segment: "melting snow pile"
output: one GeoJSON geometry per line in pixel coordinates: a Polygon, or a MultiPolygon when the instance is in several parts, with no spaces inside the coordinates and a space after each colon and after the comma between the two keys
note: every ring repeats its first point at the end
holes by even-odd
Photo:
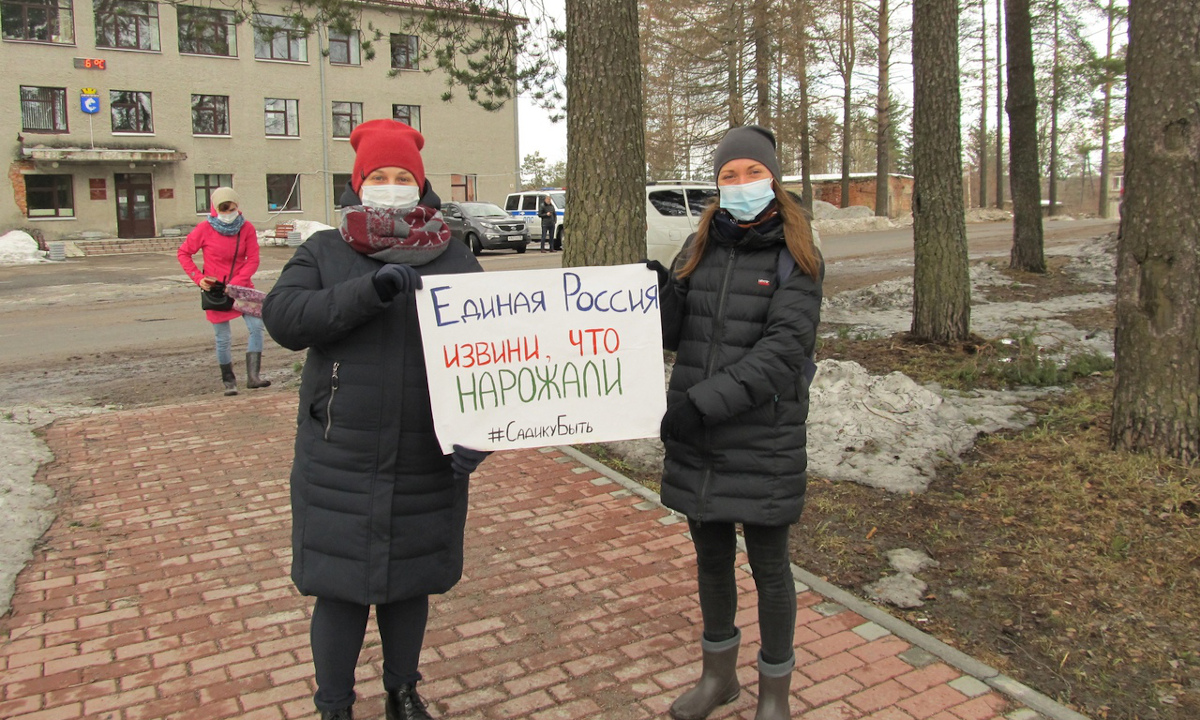
{"type": "Polygon", "coordinates": [[[0,265],[10,265],[29,264],[47,261],[45,252],[38,249],[37,242],[26,232],[15,230],[0,236],[0,265]]]}

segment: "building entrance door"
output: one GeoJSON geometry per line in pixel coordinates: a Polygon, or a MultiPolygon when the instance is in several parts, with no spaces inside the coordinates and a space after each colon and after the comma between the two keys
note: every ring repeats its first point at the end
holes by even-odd
{"type": "Polygon", "coordinates": [[[117,232],[119,238],[133,238],[154,237],[156,230],[152,197],[152,176],[147,173],[115,173],[114,178],[114,187],[116,196],[117,232]]]}

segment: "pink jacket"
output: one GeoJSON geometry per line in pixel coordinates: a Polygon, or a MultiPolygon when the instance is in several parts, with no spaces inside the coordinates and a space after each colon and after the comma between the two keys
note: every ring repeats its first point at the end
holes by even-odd
{"type": "MultiPolygon", "coordinates": [[[[260,263],[259,248],[255,229],[249,221],[244,222],[237,237],[221,235],[206,220],[199,223],[188,235],[177,251],[178,261],[188,276],[199,285],[199,281],[206,276],[235,285],[253,287],[252,278],[260,263]],[[192,256],[203,250],[203,269],[198,268],[192,256]],[[236,241],[238,254],[235,265],[233,257],[236,241]],[[228,277],[232,265],[234,269],[232,278],[228,277]]],[[[215,324],[228,321],[242,315],[237,310],[221,311],[210,311],[206,312],[208,321],[215,324]]]]}

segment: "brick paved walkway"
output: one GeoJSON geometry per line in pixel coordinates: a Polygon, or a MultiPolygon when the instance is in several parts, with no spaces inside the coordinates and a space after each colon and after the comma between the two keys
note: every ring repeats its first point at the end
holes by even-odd
{"type": "MultiPolygon", "coordinates": [[[[59,494],[59,515],[18,580],[12,615],[0,620],[0,718],[135,720],[154,718],[315,718],[307,623],[312,601],[296,594],[287,576],[290,559],[287,479],[295,396],[275,391],[183,405],[124,411],[58,422],[45,435],[57,459],[38,475],[59,494]]],[[[439,718],[624,719],[666,717],[667,706],[698,673],[698,625],[692,549],[679,518],[556,450],[495,453],[474,477],[464,580],[449,594],[434,598],[422,666],[422,690],[439,718]]],[[[934,657],[812,591],[800,594],[793,715],[810,720],[984,720],[1003,716],[1036,717],[934,657]]],[[[754,717],[758,639],[753,584],[744,567],[740,571],[743,693],[736,702],[713,713],[712,719],[754,717]]],[[[370,638],[359,665],[358,719],[382,718],[381,654],[370,638]]]]}

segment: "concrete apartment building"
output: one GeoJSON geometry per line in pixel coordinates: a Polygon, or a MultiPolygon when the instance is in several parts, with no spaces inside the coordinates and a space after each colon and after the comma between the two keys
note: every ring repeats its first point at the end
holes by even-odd
{"type": "Polygon", "coordinates": [[[0,234],[17,227],[36,231],[47,240],[98,237],[153,237],[170,228],[191,228],[207,211],[209,193],[219,185],[232,185],[241,195],[244,215],[261,229],[299,218],[337,224],[336,206],[354,160],[348,137],[353,126],[365,120],[389,116],[419,128],[427,140],[423,155],[427,177],[443,199],[501,201],[520,185],[516,102],[495,113],[486,111],[465,98],[443,103],[444,72],[426,73],[419,58],[421,38],[406,32],[402,17],[412,7],[398,0],[377,0],[362,4],[360,27],[383,30],[373,59],[366,59],[358,37],[320,26],[306,36],[293,28],[282,1],[263,0],[252,15],[237,23],[236,6],[212,0],[195,0],[189,5],[133,0],[0,0],[2,27],[0,134],[8,140],[8,187],[0,191],[0,234]]]}

